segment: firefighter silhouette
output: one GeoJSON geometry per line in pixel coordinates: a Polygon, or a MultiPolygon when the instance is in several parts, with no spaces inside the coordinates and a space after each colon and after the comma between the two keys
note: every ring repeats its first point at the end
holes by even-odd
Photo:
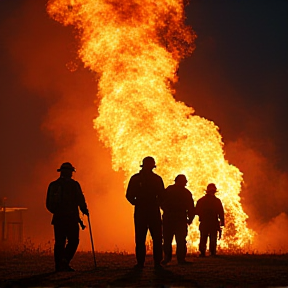
{"type": "Polygon", "coordinates": [[[217,191],[216,185],[214,183],[210,183],[207,187],[206,191],[206,195],[201,198],[197,201],[196,208],[196,213],[199,217],[200,225],[199,224],[200,236],[199,249],[200,253],[200,257],[205,257],[207,241],[209,237],[209,250],[211,257],[216,255],[217,240],[217,236],[218,230],[221,238],[221,227],[225,226],[224,215],[224,211],[222,203],[220,199],[215,196],[215,194],[217,191]]]}
{"type": "Polygon", "coordinates": [[[134,211],[135,238],[136,246],[135,250],[137,263],[134,268],[140,268],[140,269],[144,267],[146,252],[146,248],[145,243],[148,230],[149,228],[153,243],[153,256],[155,268],[161,268],[162,252],[162,228],[160,206],[163,197],[164,189],[164,184],[161,177],[152,171],[156,167],[154,158],[150,156],[143,158],[142,170],[131,177],[127,188],[126,195],[127,200],[133,205],[135,206],[134,211]]]}
{"type": "Polygon", "coordinates": [[[68,162],[64,162],[57,171],[60,172],[60,177],[49,184],[46,199],[46,207],[53,215],[51,224],[54,225],[54,238],[55,236],[54,252],[55,268],[56,272],[65,271],[74,271],[74,269],[69,265],[77,249],[79,242],[79,222],[83,230],[85,227],[79,216],[79,207],[83,214],[89,214],[83,193],[79,183],[72,179],[72,173],[75,172],[75,168],[68,162]]]}
{"type": "Polygon", "coordinates": [[[165,196],[161,207],[163,211],[163,221],[164,259],[161,263],[165,265],[171,261],[172,257],[172,242],[174,235],[176,242],[176,253],[178,264],[186,264],[185,258],[187,253],[186,240],[187,235],[188,231],[188,227],[192,222],[195,215],[195,211],[193,198],[191,192],[186,188],[187,180],[185,175],[181,174],[175,178],[175,184],[167,187],[165,192],[165,196]]]}

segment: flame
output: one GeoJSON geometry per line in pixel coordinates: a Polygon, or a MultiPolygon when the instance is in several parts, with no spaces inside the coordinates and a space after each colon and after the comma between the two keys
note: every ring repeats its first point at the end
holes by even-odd
{"type": "MultiPolygon", "coordinates": [[[[223,143],[217,127],[214,123],[194,114],[194,110],[173,98],[173,85],[177,80],[177,70],[181,59],[192,53],[196,36],[190,27],[184,26],[184,3],[179,0],[121,0],[49,0],[47,6],[47,10],[50,16],[65,25],[74,25],[78,31],[81,46],[78,52],[85,66],[96,72],[99,77],[97,97],[101,99],[99,107],[99,115],[94,121],[94,126],[105,145],[111,149],[113,170],[124,170],[126,175],[125,186],[132,174],[138,172],[140,161],[149,154],[156,159],[158,174],[162,176],[166,186],[172,184],[177,174],[186,174],[188,181],[188,188],[192,193],[195,201],[204,195],[204,191],[208,183],[214,182],[219,190],[218,197],[222,200],[226,214],[226,225],[220,246],[227,249],[237,249],[245,247],[253,241],[254,232],[247,227],[246,221],[248,217],[242,209],[240,195],[243,174],[224,158],[223,143]]],[[[197,220],[189,227],[188,246],[197,248],[199,239],[197,220]]]]}

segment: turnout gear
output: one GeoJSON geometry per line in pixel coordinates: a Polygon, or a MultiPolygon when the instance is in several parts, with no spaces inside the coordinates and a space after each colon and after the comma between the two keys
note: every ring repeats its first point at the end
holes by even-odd
{"type": "Polygon", "coordinates": [[[83,214],[88,215],[88,211],[84,196],[81,189],[80,184],[76,181],[70,178],[69,179],[61,177],[56,180],[50,183],[48,188],[46,202],[46,206],[49,212],[53,213],[52,224],[63,221],[67,221],[68,218],[70,221],[79,222],[79,207],[83,214]]]}
{"type": "Polygon", "coordinates": [[[135,206],[134,211],[135,239],[136,245],[135,252],[136,250],[137,267],[143,267],[144,265],[146,253],[146,248],[145,243],[148,230],[149,228],[153,243],[153,255],[155,267],[159,266],[162,259],[162,231],[160,207],[164,191],[164,184],[162,178],[152,171],[155,166],[155,160],[150,156],[143,159],[142,170],[131,177],[127,188],[126,195],[127,200],[133,205],[135,206]]]}
{"type": "Polygon", "coordinates": [[[198,200],[196,206],[196,213],[199,217],[200,224],[199,227],[200,233],[200,237],[199,250],[202,256],[204,256],[206,251],[206,247],[208,238],[209,236],[209,250],[211,255],[216,255],[217,237],[218,232],[221,227],[225,225],[224,212],[223,206],[221,200],[214,195],[217,190],[215,184],[212,183],[207,186],[207,194],[198,200]]]}
{"type": "Polygon", "coordinates": [[[84,195],[83,194],[79,183],[71,178],[72,176],[72,172],[76,169],[69,163],[67,162],[62,164],[60,168],[58,169],[61,173],[59,178],[49,184],[46,199],[46,209],[53,214],[51,223],[54,227],[55,244],[54,245],[54,258],[56,271],[70,271],[74,270],[69,265],[69,264],[77,249],[79,242],[79,223],[83,230],[85,227],[79,216],[79,208],[83,214],[89,215],[84,195]],[[66,173],[67,169],[71,171],[71,173],[66,173]]]}
{"type": "Polygon", "coordinates": [[[186,239],[188,231],[188,227],[192,222],[195,215],[195,211],[193,198],[191,192],[185,188],[187,181],[185,175],[179,174],[175,179],[175,184],[167,187],[165,191],[165,196],[161,207],[163,211],[163,223],[164,255],[164,259],[163,263],[166,264],[171,261],[172,257],[172,241],[175,234],[176,243],[177,247],[176,250],[176,254],[178,263],[184,263],[187,251],[186,243],[186,239]]]}

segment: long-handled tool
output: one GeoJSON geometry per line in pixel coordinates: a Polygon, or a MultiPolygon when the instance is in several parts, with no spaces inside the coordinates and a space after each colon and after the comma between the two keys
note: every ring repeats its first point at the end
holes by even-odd
{"type": "Polygon", "coordinates": [[[96,263],[96,259],[95,254],[93,241],[92,232],[90,220],[90,217],[88,213],[87,217],[88,217],[89,228],[91,243],[92,247],[92,251],[93,255],[95,268],[97,267],[96,263]]]}

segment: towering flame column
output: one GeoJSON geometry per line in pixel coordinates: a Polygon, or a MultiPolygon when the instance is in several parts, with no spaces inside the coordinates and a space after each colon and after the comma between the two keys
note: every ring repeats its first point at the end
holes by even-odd
{"type": "MultiPolygon", "coordinates": [[[[187,175],[189,187],[195,200],[203,196],[207,183],[214,182],[219,190],[218,196],[223,202],[227,220],[221,247],[231,249],[242,248],[253,240],[253,231],[247,228],[246,221],[247,217],[241,206],[239,193],[241,189],[242,173],[225,160],[222,140],[217,127],[212,121],[193,115],[194,110],[183,103],[175,101],[171,84],[177,81],[176,73],[180,59],[190,54],[194,49],[193,43],[195,36],[190,28],[184,25],[184,6],[181,0],[121,0],[49,0],[47,10],[51,17],[65,25],[75,25],[82,43],[78,52],[85,66],[99,74],[98,96],[101,100],[99,108],[99,115],[93,123],[105,145],[111,149],[113,169],[126,171],[126,181],[138,170],[141,159],[150,154],[156,159],[157,171],[163,178],[166,186],[173,183],[176,175],[181,173],[187,175]]],[[[198,230],[196,220],[189,230],[189,245],[196,248],[198,244],[198,230]]]]}

